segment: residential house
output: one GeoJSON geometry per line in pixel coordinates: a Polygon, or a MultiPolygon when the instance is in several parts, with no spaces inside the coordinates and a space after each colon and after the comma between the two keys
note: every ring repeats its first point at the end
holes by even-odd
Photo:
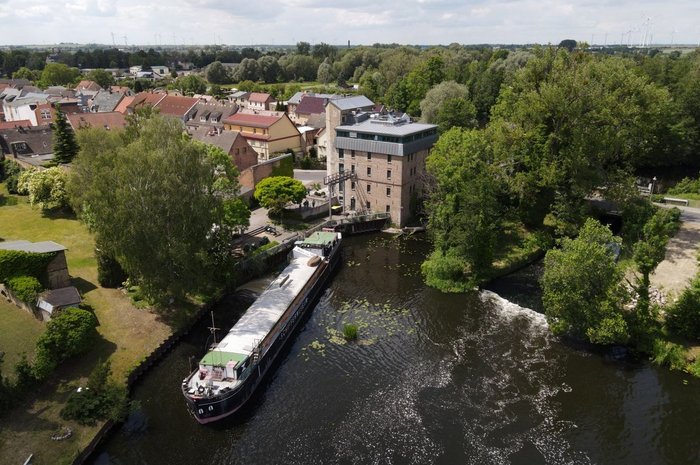
{"type": "Polygon", "coordinates": [[[113,112],[125,95],[124,93],[114,91],[112,89],[108,90],[99,91],[89,103],[89,112],[113,112]]]}
{"type": "Polygon", "coordinates": [[[127,99],[126,98],[114,109],[125,114],[133,114],[138,109],[149,105],[153,107],[168,94],[163,93],[141,92],[132,97],[125,105],[123,105],[127,99]]]}
{"type": "Polygon", "coordinates": [[[155,73],[161,77],[165,77],[170,75],[170,71],[168,67],[163,65],[153,65],[155,66],[151,66],[151,70],[155,73]]]}
{"type": "Polygon", "coordinates": [[[270,94],[266,93],[252,92],[248,98],[247,108],[253,110],[275,110],[275,105],[276,103],[270,94]]]}
{"type": "Polygon", "coordinates": [[[238,131],[226,131],[220,128],[210,127],[188,127],[188,133],[195,139],[221,148],[225,153],[229,154],[232,160],[240,172],[258,163],[258,156],[245,138],[238,131]]]}
{"type": "Polygon", "coordinates": [[[52,129],[48,124],[44,126],[20,126],[13,128],[0,129],[0,151],[6,155],[14,158],[27,166],[40,166],[53,158],[53,144],[52,129]]]}
{"type": "Polygon", "coordinates": [[[302,100],[307,97],[314,97],[324,99],[328,101],[340,98],[342,98],[342,95],[332,94],[316,93],[303,91],[295,93],[287,102],[287,112],[289,116],[292,121],[296,122],[297,118],[296,111],[302,100]]]}
{"type": "Polygon", "coordinates": [[[220,103],[215,100],[211,100],[208,102],[198,102],[190,114],[190,118],[186,123],[187,127],[205,127],[224,128],[223,120],[227,118],[238,110],[238,105],[229,103],[220,103]]]}
{"type": "Polygon", "coordinates": [[[143,68],[143,67],[139,65],[134,65],[136,66],[131,66],[129,69],[129,74],[133,75],[131,76],[135,76],[144,69],[143,68]]]}
{"type": "Polygon", "coordinates": [[[372,113],[359,111],[344,115],[343,124],[334,127],[335,137],[327,164],[329,172],[333,173],[350,171],[356,175],[355,179],[345,181],[340,187],[344,205],[351,210],[370,212],[385,212],[390,214],[392,222],[400,226],[405,225],[411,216],[410,207],[412,198],[420,198],[423,194],[423,175],[425,171],[425,162],[430,150],[438,138],[437,125],[415,123],[406,115],[372,113]]]}
{"type": "Polygon", "coordinates": [[[126,125],[126,118],[122,113],[116,112],[101,112],[97,113],[80,113],[67,115],[67,120],[74,131],[84,128],[93,127],[91,128],[118,129],[123,129],[126,125]]]}
{"type": "Polygon", "coordinates": [[[84,91],[97,92],[103,89],[101,86],[95,82],[91,80],[81,80],[75,87],[76,92],[79,91],[84,91]]]}
{"type": "Polygon", "coordinates": [[[290,150],[300,154],[302,147],[300,133],[284,112],[271,112],[259,113],[240,111],[223,120],[226,129],[240,132],[258,154],[259,161],[269,160],[276,153],[281,153],[290,150]]]}
{"type": "Polygon", "coordinates": [[[238,91],[231,93],[228,97],[229,101],[238,105],[239,107],[246,108],[248,107],[248,99],[251,93],[243,91],[238,91]]]}
{"type": "Polygon", "coordinates": [[[38,124],[36,117],[35,111],[40,104],[45,104],[49,102],[49,96],[42,93],[26,93],[28,94],[12,95],[6,95],[2,101],[4,117],[6,121],[26,120],[30,120],[34,127],[38,124]]]}
{"type": "Polygon", "coordinates": [[[199,100],[192,97],[179,96],[164,94],[166,95],[154,105],[154,108],[158,109],[161,115],[173,117],[180,119],[183,123],[189,120],[192,113],[199,100]]]}
{"type": "Polygon", "coordinates": [[[321,115],[325,115],[325,107],[330,100],[328,98],[308,96],[305,96],[296,108],[294,113],[296,119],[293,121],[298,125],[305,126],[311,117],[321,115]]]}

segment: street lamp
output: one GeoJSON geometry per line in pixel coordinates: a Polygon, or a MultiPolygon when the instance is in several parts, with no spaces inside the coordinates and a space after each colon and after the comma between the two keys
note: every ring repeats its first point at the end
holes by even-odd
{"type": "Polygon", "coordinates": [[[657,179],[657,178],[655,175],[652,179],[651,192],[651,194],[652,196],[655,192],[655,187],[657,179]]]}

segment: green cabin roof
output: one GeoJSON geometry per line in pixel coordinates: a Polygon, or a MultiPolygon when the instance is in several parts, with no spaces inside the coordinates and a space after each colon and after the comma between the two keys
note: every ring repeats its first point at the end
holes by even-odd
{"type": "Polygon", "coordinates": [[[229,361],[233,361],[237,362],[237,364],[245,360],[249,356],[247,355],[232,352],[218,351],[214,350],[207,353],[200,361],[200,365],[225,366],[229,361]]]}
{"type": "Polygon", "coordinates": [[[323,246],[331,244],[337,239],[337,233],[333,232],[318,231],[314,233],[303,241],[303,244],[312,245],[319,245],[323,246]]]}

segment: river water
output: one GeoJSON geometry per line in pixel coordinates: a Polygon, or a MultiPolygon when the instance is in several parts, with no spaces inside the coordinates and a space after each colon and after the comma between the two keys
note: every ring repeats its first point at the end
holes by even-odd
{"type": "MultiPolygon", "coordinates": [[[[143,379],[133,393],[138,405],[126,424],[100,447],[90,462],[97,465],[240,464],[692,464],[700,463],[700,383],[682,374],[565,343],[551,336],[542,314],[523,306],[537,308],[536,267],[493,285],[493,292],[447,295],[423,285],[418,268],[429,246],[420,239],[397,240],[383,234],[344,238],[344,262],[302,330],[298,332],[285,357],[242,414],[213,426],[202,426],[189,416],[178,386],[189,370],[189,357],[202,355],[208,334],[205,321],[143,379]],[[358,341],[344,345],[338,335],[345,323],[356,323],[360,328],[358,341]]],[[[240,292],[224,300],[216,312],[217,326],[229,327],[252,300],[251,293],[240,292]]]]}

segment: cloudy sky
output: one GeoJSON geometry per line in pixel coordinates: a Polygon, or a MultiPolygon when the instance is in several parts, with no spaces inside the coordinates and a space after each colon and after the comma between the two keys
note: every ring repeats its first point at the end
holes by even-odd
{"type": "Polygon", "coordinates": [[[582,0],[575,2],[546,0],[162,0],[0,0],[0,44],[48,44],[61,42],[94,43],[112,43],[112,33],[117,44],[148,44],[293,44],[299,41],[364,44],[397,42],[410,44],[489,43],[556,43],[567,38],[598,44],[626,43],[639,44],[646,38],[654,43],[675,43],[698,44],[700,40],[700,0],[677,0],[670,2],[655,0],[582,0]]]}

